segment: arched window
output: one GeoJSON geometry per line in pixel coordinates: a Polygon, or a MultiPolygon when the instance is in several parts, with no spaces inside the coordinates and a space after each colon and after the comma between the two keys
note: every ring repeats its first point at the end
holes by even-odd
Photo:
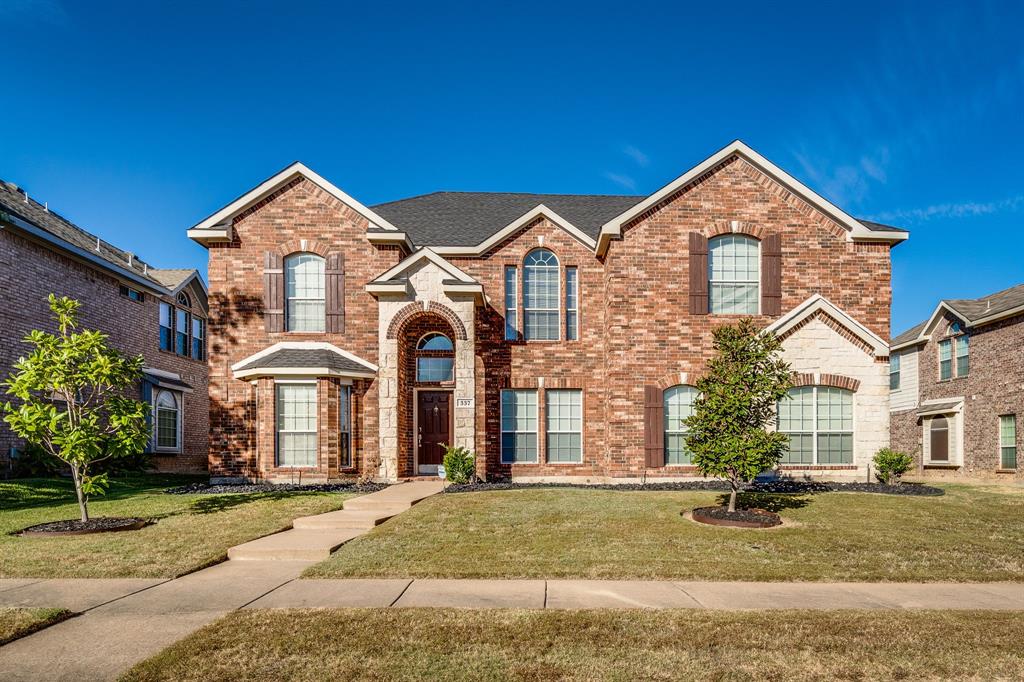
{"type": "Polygon", "coordinates": [[[454,346],[449,337],[441,333],[431,332],[423,336],[416,345],[416,382],[438,383],[454,381],[454,346]]]}
{"type": "Polygon", "coordinates": [[[788,435],[790,443],[787,452],[783,455],[782,463],[800,465],[851,464],[853,460],[853,393],[848,390],[830,387],[804,386],[791,389],[778,405],[778,431],[788,435]]]}
{"type": "Polygon", "coordinates": [[[160,391],[157,396],[155,406],[156,440],[156,446],[158,450],[169,450],[176,451],[180,449],[179,442],[180,426],[180,413],[178,401],[170,391],[160,391]]]}
{"type": "Polygon", "coordinates": [[[285,258],[286,331],[325,332],[325,262],[322,257],[309,253],[298,253],[285,258]]]}
{"type": "Polygon", "coordinates": [[[692,464],[692,454],[686,445],[685,438],[688,429],[683,420],[693,415],[693,405],[698,393],[694,387],[685,385],[677,385],[664,390],[664,439],[665,461],[667,465],[692,464]]]}
{"type": "Polygon", "coordinates": [[[178,304],[187,307],[191,307],[190,300],[188,296],[185,292],[178,293],[177,300],[178,304]]]}
{"type": "Polygon", "coordinates": [[[760,299],[760,253],[759,242],[755,238],[739,234],[726,234],[712,238],[708,243],[709,295],[709,312],[713,314],[758,314],[760,299]]]}
{"type": "Polygon", "coordinates": [[[524,336],[526,340],[558,340],[560,336],[560,279],[558,258],[548,249],[537,249],[528,254],[524,263],[523,292],[524,310],[524,336]]]}
{"type": "Polygon", "coordinates": [[[949,462],[949,427],[947,418],[941,415],[932,418],[930,425],[930,443],[929,460],[933,462],[949,462]]]}

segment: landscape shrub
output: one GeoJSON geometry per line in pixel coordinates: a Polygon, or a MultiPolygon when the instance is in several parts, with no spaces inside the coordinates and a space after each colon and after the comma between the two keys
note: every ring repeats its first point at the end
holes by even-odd
{"type": "Polygon", "coordinates": [[[471,482],[475,476],[475,455],[464,447],[458,447],[446,446],[443,463],[448,481],[454,484],[463,484],[471,482]]]}
{"type": "Polygon", "coordinates": [[[902,476],[912,468],[913,460],[908,454],[887,448],[881,448],[874,457],[875,474],[880,482],[887,485],[898,485],[902,476]]]}

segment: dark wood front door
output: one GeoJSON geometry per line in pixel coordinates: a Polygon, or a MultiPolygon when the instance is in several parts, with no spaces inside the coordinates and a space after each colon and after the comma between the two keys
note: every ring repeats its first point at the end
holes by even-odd
{"type": "Polygon", "coordinates": [[[418,396],[417,438],[418,450],[418,464],[421,469],[425,467],[436,470],[436,466],[442,463],[445,446],[451,443],[451,393],[442,391],[419,391],[418,396]]]}

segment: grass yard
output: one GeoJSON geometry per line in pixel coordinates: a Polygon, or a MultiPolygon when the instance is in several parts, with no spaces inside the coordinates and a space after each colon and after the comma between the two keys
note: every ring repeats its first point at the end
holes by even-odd
{"type": "Polygon", "coordinates": [[[834,492],[810,495],[749,495],[745,501],[772,509],[800,525],[766,530],[750,530],[704,526],[683,519],[679,512],[715,503],[720,492],[638,492],[568,489],[534,489],[436,495],[339,549],[331,558],[308,569],[305,577],[585,578],[787,581],[1024,581],[1024,489],[948,485],[944,497],[918,497],[834,492]]]}
{"type": "Polygon", "coordinates": [[[135,516],[156,519],[156,523],[137,531],[58,537],[17,537],[9,534],[37,523],[79,517],[71,481],[44,479],[0,480],[0,578],[20,577],[65,578],[174,577],[225,559],[228,547],[289,527],[294,517],[338,510],[349,495],[334,493],[274,493],[211,495],[171,495],[161,492],[166,488],[196,481],[195,477],[141,474],[119,477],[105,496],[96,498],[89,504],[91,516],[135,516]]]}
{"type": "Polygon", "coordinates": [[[707,680],[744,680],[1021,679],[1024,675],[1024,651],[1020,646],[1020,614],[1001,612],[827,612],[589,611],[395,609],[387,610],[255,610],[235,612],[133,668],[123,679],[132,681],[269,680],[509,680],[634,680],[638,679],[707,680]]]}
{"type": "Polygon", "coordinates": [[[32,633],[69,617],[71,613],[65,609],[51,608],[0,608],[0,646],[14,640],[32,633]]]}

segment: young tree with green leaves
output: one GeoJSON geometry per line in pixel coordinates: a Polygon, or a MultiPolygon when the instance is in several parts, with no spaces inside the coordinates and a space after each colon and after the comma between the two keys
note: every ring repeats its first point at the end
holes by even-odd
{"type": "Polygon", "coordinates": [[[90,467],[98,462],[142,452],[149,438],[148,405],[130,396],[142,377],[142,356],[126,357],[107,345],[107,335],[95,330],[78,330],[79,301],[50,294],[47,300],[58,326],[58,334],[33,329],[24,340],[32,346],[31,353],[16,363],[10,377],[2,384],[17,403],[4,403],[5,421],[16,434],[70,465],[82,521],[88,523],[88,496],[105,493],[108,483],[106,474],[90,475],[90,467]]]}
{"type": "Polygon", "coordinates": [[[687,445],[693,455],[693,462],[703,475],[729,479],[731,489],[728,510],[734,513],[740,484],[751,481],[761,472],[777,465],[788,445],[787,435],[766,429],[776,420],[776,406],[791,386],[790,367],[778,356],[782,345],[773,333],[761,330],[749,319],[715,329],[713,347],[717,354],[708,364],[708,373],[695,383],[699,394],[694,403],[694,412],[685,422],[689,430],[686,437],[687,445]]]}

